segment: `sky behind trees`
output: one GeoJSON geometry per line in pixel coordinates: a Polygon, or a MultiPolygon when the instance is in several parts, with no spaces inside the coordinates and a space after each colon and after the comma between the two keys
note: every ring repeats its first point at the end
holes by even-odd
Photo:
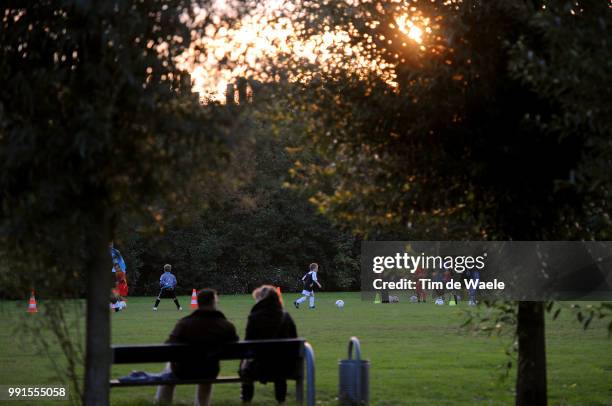
{"type": "MultiPolygon", "coordinates": [[[[196,24],[210,18],[215,23],[203,31],[191,30],[191,45],[177,60],[178,66],[190,72],[194,91],[206,97],[221,101],[225,100],[226,86],[239,78],[251,78],[265,82],[279,79],[269,70],[281,61],[283,65],[316,64],[324,68],[329,65],[345,65],[345,56],[349,55],[352,61],[350,69],[365,75],[374,72],[382,76],[390,86],[395,86],[395,74],[385,61],[372,59],[366,48],[374,46],[374,41],[366,37],[364,44],[351,43],[350,28],[325,27],[323,31],[306,35],[308,19],[303,18],[309,2],[270,0],[263,2],[251,2],[230,4],[224,1],[214,2],[217,6],[207,10],[194,6],[194,19],[184,19],[190,24],[196,24]],[[235,16],[236,7],[245,13],[233,21],[222,17],[235,16]]],[[[394,21],[388,24],[394,34],[392,38],[382,35],[378,38],[390,44],[396,42],[417,52],[430,52],[428,39],[434,35],[440,23],[440,17],[428,16],[420,11],[417,2],[397,2],[394,21]]],[[[374,27],[381,23],[373,18],[370,23],[374,27]]],[[[297,80],[308,80],[298,76],[290,79],[297,80]]]]}

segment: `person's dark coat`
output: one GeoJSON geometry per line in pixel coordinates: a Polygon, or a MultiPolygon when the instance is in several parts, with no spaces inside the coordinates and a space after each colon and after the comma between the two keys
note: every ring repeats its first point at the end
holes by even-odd
{"type": "MultiPolygon", "coordinates": [[[[226,319],[222,312],[215,310],[207,310],[197,309],[191,314],[179,320],[168,338],[167,343],[175,343],[196,344],[212,348],[220,344],[237,341],[238,337],[234,325],[226,319]]],[[[215,378],[219,371],[219,362],[213,359],[208,361],[195,359],[187,363],[188,362],[172,362],[172,369],[173,373],[180,378],[215,378]]]]}
{"type": "MultiPolygon", "coordinates": [[[[245,340],[251,340],[293,338],[297,338],[297,331],[295,323],[289,314],[283,308],[279,300],[277,295],[271,294],[254,305],[248,317],[245,340]]],[[[277,357],[270,356],[265,359],[258,358],[251,363],[248,373],[258,380],[263,382],[272,381],[279,379],[285,379],[293,376],[296,370],[296,366],[295,362],[285,362],[277,357]]]]}
{"type": "Polygon", "coordinates": [[[254,305],[248,317],[245,340],[250,340],[288,338],[296,338],[297,334],[296,325],[291,317],[283,308],[276,295],[270,295],[254,305]]]}

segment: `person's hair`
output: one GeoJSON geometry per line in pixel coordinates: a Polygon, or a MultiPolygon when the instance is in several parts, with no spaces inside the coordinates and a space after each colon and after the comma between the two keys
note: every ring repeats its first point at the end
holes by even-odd
{"type": "Polygon", "coordinates": [[[164,268],[164,272],[168,272],[171,271],[171,267],[172,268],[170,264],[165,264],[163,270],[164,268]]]}
{"type": "Polygon", "coordinates": [[[263,285],[253,290],[252,295],[253,298],[257,301],[259,301],[263,299],[272,294],[276,295],[276,290],[273,286],[269,285],[263,285]]]}
{"type": "Polygon", "coordinates": [[[309,266],[310,271],[317,271],[318,269],[318,264],[316,263],[311,263],[309,266]]]}
{"type": "Polygon", "coordinates": [[[283,303],[278,295],[277,290],[274,286],[270,285],[263,285],[253,290],[252,295],[254,299],[258,302],[265,298],[270,296],[274,296],[278,301],[281,305],[283,303]]]}
{"type": "Polygon", "coordinates": [[[217,295],[217,291],[211,288],[206,288],[204,289],[200,290],[197,295],[197,302],[199,307],[211,306],[215,305],[215,299],[217,295]]]}

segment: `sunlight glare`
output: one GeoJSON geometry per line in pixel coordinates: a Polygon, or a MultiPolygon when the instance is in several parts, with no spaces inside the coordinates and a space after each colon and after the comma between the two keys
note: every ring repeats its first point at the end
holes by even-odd
{"type": "Polygon", "coordinates": [[[416,25],[412,20],[410,20],[408,15],[404,14],[396,18],[396,20],[399,30],[403,33],[409,38],[418,44],[421,44],[423,41],[423,30],[416,25]]]}
{"type": "MultiPolygon", "coordinates": [[[[373,46],[371,37],[361,44],[352,44],[349,32],[343,30],[327,28],[322,32],[307,39],[299,38],[298,32],[301,28],[280,13],[287,3],[280,0],[269,0],[263,2],[248,14],[244,16],[235,24],[220,23],[217,29],[206,27],[205,36],[193,29],[190,48],[176,59],[180,67],[190,72],[194,91],[204,97],[223,102],[225,98],[226,85],[239,77],[266,81],[273,80],[274,76],[266,72],[266,67],[279,58],[285,58],[295,66],[305,63],[320,65],[323,72],[331,72],[335,69],[349,69],[358,74],[366,76],[374,72],[392,87],[397,87],[396,74],[390,65],[379,57],[371,58],[369,53],[373,46]],[[275,19],[268,16],[279,15],[275,19]]],[[[425,51],[424,37],[433,34],[429,18],[423,16],[414,8],[409,10],[402,10],[390,27],[399,31],[425,51]]],[[[290,81],[307,81],[311,77],[306,73],[297,77],[289,77],[290,81]]],[[[374,28],[380,23],[376,21],[370,21],[370,28],[374,28]]]]}

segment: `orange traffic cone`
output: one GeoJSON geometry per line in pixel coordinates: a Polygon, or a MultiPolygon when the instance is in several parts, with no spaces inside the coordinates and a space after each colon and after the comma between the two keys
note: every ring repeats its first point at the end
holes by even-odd
{"type": "Polygon", "coordinates": [[[193,289],[192,291],[191,304],[191,308],[194,309],[198,307],[197,300],[197,296],[196,289],[193,289]]]}
{"type": "Polygon", "coordinates": [[[27,312],[30,313],[37,313],[37,304],[35,298],[34,291],[32,291],[31,294],[29,301],[28,309],[27,312]]]}
{"type": "Polygon", "coordinates": [[[276,287],[276,291],[278,296],[281,303],[282,304],[283,302],[281,289],[280,287],[276,287]]]}

